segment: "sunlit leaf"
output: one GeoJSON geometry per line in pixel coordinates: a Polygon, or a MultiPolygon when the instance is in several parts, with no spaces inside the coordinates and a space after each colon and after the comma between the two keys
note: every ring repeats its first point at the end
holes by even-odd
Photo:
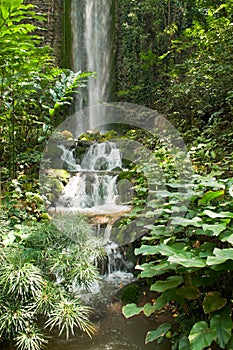
{"type": "Polygon", "coordinates": [[[229,248],[223,249],[215,248],[213,252],[214,256],[209,256],[207,259],[207,265],[211,266],[212,265],[216,265],[221,264],[228,260],[233,260],[233,248],[229,248]]]}
{"type": "Polygon", "coordinates": [[[123,315],[127,318],[129,318],[135,315],[137,315],[141,312],[143,311],[143,307],[136,307],[138,306],[134,303],[130,303],[132,304],[128,304],[124,306],[123,305],[122,311],[123,315]]]}
{"type": "Polygon", "coordinates": [[[162,281],[158,281],[152,285],[151,284],[150,290],[153,291],[163,292],[169,289],[175,288],[183,282],[183,277],[181,276],[171,276],[166,279],[168,280],[162,281]]]}
{"type": "Polygon", "coordinates": [[[233,213],[229,212],[219,212],[221,213],[214,212],[210,210],[204,210],[202,214],[208,216],[213,219],[218,218],[233,218],[233,213]]]}
{"type": "Polygon", "coordinates": [[[221,190],[217,191],[210,191],[204,194],[202,198],[198,201],[198,205],[204,205],[208,203],[210,201],[217,198],[222,197],[220,196],[224,195],[224,190],[221,190]]]}
{"type": "Polygon", "coordinates": [[[207,347],[210,346],[216,335],[216,331],[209,328],[207,323],[205,321],[201,321],[196,323],[195,323],[191,330],[191,331],[188,338],[189,338],[190,343],[191,347],[192,350],[202,350],[207,347]]]}

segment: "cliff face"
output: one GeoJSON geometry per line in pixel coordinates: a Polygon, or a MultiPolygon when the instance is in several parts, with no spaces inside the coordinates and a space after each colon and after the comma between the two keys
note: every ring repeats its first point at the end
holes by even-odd
{"type": "Polygon", "coordinates": [[[63,0],[26,0],[25,3],[28,4],[32,4],[36,6],[35,11],[40,13],[45,16],[45,21],[35,23],[35,25],[39,26],[40,28],[44,28],[44,30],[38,31],[42,38],[42,44],[51,46],[54,49],[57,62],[60,66],[62,59],[64,36],[63,31],[64,19],[64,4],[63,0]]]}

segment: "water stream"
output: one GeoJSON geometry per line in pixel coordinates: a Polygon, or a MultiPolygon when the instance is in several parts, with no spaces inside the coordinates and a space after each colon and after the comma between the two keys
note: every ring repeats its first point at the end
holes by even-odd
{"type": "MultiPolygon", "coordinates": [[[[116,292],[117,286],[113,281],[107,281],[103,280],[101,288],[97,287],[98,291],[97,293],[92,293],[91,298],[87,295],[87,299],[92,300],[89,303],[95,307],[95,313],[93,316],[93,321],[97,329],[97,333],[91,338],[84,334],[84,335],[78,334],[69,340],[58,338],[53,338],[49,343],[49,350],[170,350],[170,346],[168,340],[159,345],[152,343],[145,345],[145,341],[146,333],[150,330],[152,330],[158,326],[158,323],[142,316],[137,316],[127,320],[124,317],[121,312],[122,305],[118,302],[113,302],[113,297],[116,292]]],[[[122,276],[118,275],[121,280],[122,276]]],[[[123,281],[125,277],[123,276],[123,281]]]]}
{"type": "Polygon", "coordinates": [[[106,235],[110,233],[112,224],[116,218],[121,216],[130,211],[130,207],[121,203],[119,196],[117,185],[117,172],[122,171],[122,163],[120,151],[113,142],[103,142],[101,143],[94,143],[88,150],[79,164],[76,162],[73,149],[69,149],[63,145],[58,146],[64,151],[61,157],[66,168],[73,173],[69,180],[56,204],[56,212],[75,211],[92,216],[99,216],[96,219],[96,225],[99,219],[101,223],[107,223],[106,231],[106,235]]]}
{"type": "MultiPolygon", "coordinates": [[[[86,90],[79,94],[76,106],[76,110],[80,110],[84,107],[89,107],[99,103],[108,101],[111,88],[111,57],[112,53],[111,30],[111,25],[112,21],[111,14],[111,0],[71,0],[71,7],[72,36],[73,38],[72,53],[73,69],[76,71],[84,71],[95,72],[97,78],[90,78],[88,82],[87,95],[85,92],[86,90]]],[[[92,119],[93,117],[90,110],[90,128],[92,128],[92,119]]]]}
{"type": "Polygon", "coordinates": [[[120,151],[113,142],[93,143],[81,159],[76,160],[74,147],[69,149],[63,145],[59,146],[63,151],[61,157],[66,168],[70,169],[72,174],[57,203],[56,211],[77,211],[93,216],[96,227],[96,236],[102,237],[106,252],[107,264],[102,270],[102,275],[99,280],[94,283],[89,293],[83,289],[73,290],[94,310],[93,321],[97,329],[97,334],[91,339],[85,334],[78,334],[69,340],[54,337],[49,344],[49,350],[134,350],[151,349],[165,350],[169,349],[168,342],[158,346],[154,344],[144,345],[146,333],[154,328],[155,322],[142,316],[136,317],[126,320],[122,314],[122,303],[115,299],[116,293],[124,286],[136,279],[129,271],[133,266],[125,257],[123,252],[116,242],[111,240],[111,233],[114,220],[131,209],[122,204],[117,185],[117,175],[113,174],[113,170],[123,169],[120,151]]]}

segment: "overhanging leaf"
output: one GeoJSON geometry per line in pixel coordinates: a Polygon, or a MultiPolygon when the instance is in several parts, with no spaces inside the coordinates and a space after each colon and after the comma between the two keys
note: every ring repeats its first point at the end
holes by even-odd
{"type": "Polygon", "coordinates": [[[207,294],[203,301],[203,307],[205,314],[210,313],[214,311],[222,309],[225,305],[226,305],[227,301],[226,299],[221,297],[219,292],[217,291],[212,291],[208,293],[207,294]]]}
{"type": "Polygon", "coordinates": [[[206,261],[207,265],[211,266],[212,265],[216,265],[221,264],[228,260],[233,260],[233,248],[222,249],[216,248],[215,248],[213,252],[214,256],[209,256],[206,261]]]}
{"type": "Polygon", "coordinates": [[[186,267],[187,268],[197,267],[202,268],[200,267],[205,267],[205,261],[199,258],[190,252],[180,252],[179,254],[175,254],[170,256],[168,259],[168,261],[172,263],[176,263],[186,267]]]}
{"type": "Polygon", "coordinates": [[[212,231],[214,236],[218,236],[220,233],[226,229],[226,223],[224,222],[220,223],[214,224],[213,225],[209,224],[203,224],[202,227],[203,231],[212,231]]]}
{"type": "Polygon", "coordinates": [[[204,210],[202,214],[203,215],[209,216],[209,217],[213,219],[218,218],[233,218],[233,213],[229,212],[223,212],[217,213],[210,210],[204,210]]]}
{"type": "Polygon", "coordinates": [[[219,237],[222,242],[227,242],[233,245],[233,233],[231,232],[224,232],[226,233],[222,233],[219,237]]]}
{"type": "Polygon", "coordinates": [[[140,254],[145,255],[154,255],[159,253],[158,247],[157,246],[143,245],[139,248],[136,248],[135,250],[135,254],[138,255],[140,254]]]}
{"type": "Polygon", "coordinates": [[[174,270],[175,270],[176,266],[175,264],[171,264],[168,262],[166,261],[162,261],[164,262],[158,262],[156,265],[152,263],[144,264],[143,264],[140,266],[136,266],[136,269],[141,270],[143,270],[142,271],[140,275],[142,277],[150,277],[157,276],[169,271],[174,270]]]}
{"type": "Polygon", "coordinates": [[[179,225],[185,227],[189,226],[200,227],[202,226],[202,219],[198,217],[194,217],[193,219],[187,219],[180,217],[175,217],[171,222],[172,225],[179,225]]]}
{"type": "Polygon", "coordinates": [[[159,338],[163,337],[169,331],[171,327],[171,324],[167,323],[162,323],[157,329],[153,331],[149,331],[147,334],[145,342],[147,345],[150,342],[154,341],[159,340],[159,338]]]}
{"type": "Polygon", "coordinates": [[[151,286],[150,289],[151,291],[155,291],[162,292],[166,291],[166,290],[174,288],[181,284],[183,281],[183,277],[181,276],[171,276],[166,279],[168,280],[162,281],[158,281],[151,286]]]}
{"type": "Polygon", "coordinates": [[[201,321],[194,324],[188,337],[190,342],[192,350],[202,350],[207,347],[210,346],[216,335],[216,331],[212,329],[209,328],[207,323],[205,321],[201,321]]]}
{"type": "Polygon", "coordinates": [[[198,201],[198,205],[204,205],[208,203],[208,202],[221,196],[224,195],[224,190],[221,190],[217,191],[209,191],[204,194],[202,198],[198,201]]]}

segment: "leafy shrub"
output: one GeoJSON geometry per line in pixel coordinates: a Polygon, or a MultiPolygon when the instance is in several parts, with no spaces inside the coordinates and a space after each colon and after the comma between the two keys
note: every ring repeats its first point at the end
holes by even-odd
{"type": "MultiPolygon", "coordinates": [[[[141,247],[135,250],[135,254],[144,256],[143,263],[137,266],[140,271],[140,277],[150,281],[150,290],[159,293],[159,297],[154,301],[139,308],[134,304],[125,305],[123,312],[126,317],[143,312],[147,317],[156,310],[160,310],[168,303],[175,301],[179,315],[176,320],[180,328],[172,335],[173,349],[182,349],[201,350],[211,345],[214,341],[223,349],[231,349],[233,340],[232,329],[232,280],[233,258],[233,211],[232,190],[233,178],[218,179],[210,175],[205,177],[194,175],[193,189],[190,193],[190,206],[186,210],[185,217],[174,215],[170,218],[170,226],[165,226],[164,222],[168,223],[167,208],[171,214],[175,212],[176,202],[172,201],[164,203],[161,209],[161,215],[154,224],[149,226],[150,231],[149,235],[143,238],[141,247]]],[[[148,333],[146,342],[156,341],[160,342],[170,329],[172,325],[164,324],[156,330],[148,333]]]]}
{"type": "Polygon", "coordinates": [[[0,270],[0,329],[1,339],[13,343],[17,349],[37,350],[44,346],[47,341],[45,335],[40,327],[41,323],[43,328],[57,328],[60,334],[65,333],[67,338],[78,328],[90,335],[94,332],[94,328],[89,319],[91,309],[83,304],[78,295],[77,289],[81,286],[88,286],[97,278],[97,270],[94,265],[94,260],[100,256],[99,243],[91,233],[91,228],[82,217],[70,216],[68,226],[63,223],[68,219],[59,217],[59,229],[47,220],[43,222],[23,221],[19,224],[9,220],[1,210],[1,222],[0,239],[1,243],[0,254],[1,265],[0,270]],[[42,319],[47,320],[42,323],[42,319]]]}

